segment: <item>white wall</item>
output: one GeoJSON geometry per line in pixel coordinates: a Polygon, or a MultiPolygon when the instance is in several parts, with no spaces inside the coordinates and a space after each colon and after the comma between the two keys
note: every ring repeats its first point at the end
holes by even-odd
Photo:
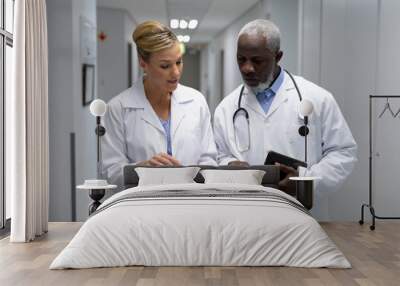
{"type": "Polygon", "coordinates": [[[200,53],[197,49],[193,49],[187,48],[185,53],[183,56],[183,71],[182,76],[180,80],[180,83],[198,90],[200,89],[200,53]]]}
{"type": "MultiPolygon", "coordinates": [[[[373,131],[374,137],[374,167],[375,173],[373,177],[374,181],[374,194],[373,198],[378,216],[399,216],[400,194],[399,190],[400,180],[399,171],[400,153],[398,149],[400,138],[399,118],[394,119],[386,115],[383,118],[374,120],[375,127],[373,131]]],[[[399,80],[400,72],[400,36],[398,32],[400,29],[400,24],[398,13],[400,10],[400,1],[390,0],[378,1],[378,23],[377,28],[378,34],[377,57],[374,64],[377,68],[375,75],[376,87],[376,94],[387,94],[400,95],[400,84],[399,80]]],[[[374,111],[375,118],[379,115],[383,108],[385,101],[380,99],[376,104],[374,111]]],[[[400,99],[389,101],[394,112],[397,112],[400,108],[400,99]]]]}
{"type": "Polygon", "coordinates": [[[209,101],[210,92],[209,83],[208,62],[208,48],[204,48],[200,50],[200,61],[199,63],[200,67],[199,66],[200,72],[200,79],[199,77],[200,90],[205,97],[208,103],[209,101]]]}
{"type": "MultiPolygon", "coordinates": [[[[318,83],[332,92],[337,100],[358,144],[358,162],[354,171],[342,190],[329,196],[325,208],[329,210],[331,220],[358,220],[360,215],[360,204],[368,201],[368,183],[369,177],[368,168],[369,150],[368,127],[369,94],[400,94],[400,85],[398,79],[400,72],[400,34],[392,32],[400,29],[397,13],[400,9],[400,1],[360,0],[304,0],[302,72],[304,76],[318,83]]],[[[397,216],[400,197],[398,190],[400,179],[397,173],[400,154],[397,150],[400,137],[398,130],[398,120],[389,117],[377,118],[384,105],[385,100],[373,101],[373,140],[374,148],[373,198],[378,216],[397,216]]],[[[400,101],[392,100],[391,104],[395,112],[400,108],[400,101]]]]}
{"type": "MultiPolygon", "coordinates": [[[[48,28],[49,56],[49,129],[50,151],[50,200],[49,217],[50,221],[71,221],[71,189],[75,189],[71,184],[71,172],[70,133],[75,133],[75,143],[76,147],[75,184],[81,184],[86,179],[95,177],[96,173],[96,143],[94,134],[95,120],[89,113],[88,106],[82,106],[82,73],[80,43],[80,17],[85,17],[95,28],[96,24],[96,0],[52,0],[47,2],[48,28]]],[[[76,211],[77,220],[84,220],[87,216],[87,208],[90,201],[86,192],[76,192],[76,211]]]]}
{"type": "Polygon", "coordinates": [[[47,1],[48,42],[49,58],[49,88],[48,92],[49,98],[49,142],[50,154],[49,158],[50,164],[49,173],[50,177],[49,200],[49,217],[50,221],[69,221],[71,218],[71,191],[70,154],[70,140],[69,135],[73,130],[73,116],[71,116],[73,105],[71,89],[73,81],[73,64],[71,60],[73,53],[71,45],[73,36],[72,27],[72,1],[57,0],[47,1]]]}
{"type": "Polygon", "coordinates": [[[298,30],[299,20],[298,16],[299,5],[298,0],[270,0],[270,6],[269,12],[271,16],[270,20],[277,24],[280,30],[281,34],[281,49],[284,53],[283,57],[281,61],[281,65],[293,73],[298,73],[298,49],[299,51],[298,43],[299,37],[298,30]]]}
{"type": "Polygon", "coordinates": [[[212,115],[216,107],[220,101],[223,97],[223,92],[221,92],[221,86],[220,71],[220,67],[219,63],[221,62],[220,55],[221,46],[222,46],[221,42],[221,38],[217,38],[212,41],[205,50],[207,54],[207,60],[208,82],[207,86],[208,88],[208,104],[212,115]]]}
{"type": "MultiPolygon", "coordinates": [[[[131,49],[132,55],[132,62],[130,63],[132,71],[132,78],[131,80],[133,84],[142,74],[141,71],[139,67],[139,62],[137,53],[136,46],[132,38],[132,34],[137,24],[134,20],[130,15],[128,12],[124,18],[125,43],[129,43],[131,43],[132,51],[131,49]]],[[[128,48],[127,44],[124,46],[128,48]]],[[[125,55],[128,52],[126,51],[125,55]]]]}
{"type": "Polygon", "coordinates": [[[102,7],[98,7],[97,12],[98,26],[98,33],[103,32],[108,36],[104,42],[98,41],[98,70],[99,78],[98,93],[99,97],[107,102],[113,97],[128,88],[128,64],[133,67],[132,75],[133,81],[138,78],[137,58],[135,45],[132,43],[132,62],[128,63],[128,42],[132,42],[131,35],[134,27],[134,23],[127,12],[123,10],[102,7]]]}
{"type": "Polygon", "coordinates": [[[302,18],[300,22],[301,29],[300,34],[301,44],[299,48],[300,50],[300,70],[298,73],[318,84],[320,83],[320,75],[321,71],[320,67],[321,27],[321,14],[322,4],[321,0],[314,1],[310,0],[302,0],[299,8],[302,18]]]}
{"type": "MultiPolygon", "coordinates": [[[[76,185],[83,184],[85,179],[89,179],[96,178],[96,139],[94,130],[95,128],[95,119],[90,113],[89,106],[82,106],[82,84],[81,41],[80,18],[83,17],[95,28],[93,32],[96,33],[96,27],[97,23],[96,14],[96,0],[73,0],[73,59],[72,57],[74,76],[73,92],[74,100],[74,128],[76,141],[75,146],[76,151],[75,156],[75,181],[76,185]]],[[[82,191],[78,190],[76,193],[76,217],[77,221],[84,221],[88,215],[88,206],[92,200],[88,196],[87,191],[82,191]]],[[[97,97],[97,75],[98,71],[97,62],[98,56],[90,61],[96,66],[95,73],[95,97],[97,97]]]]}

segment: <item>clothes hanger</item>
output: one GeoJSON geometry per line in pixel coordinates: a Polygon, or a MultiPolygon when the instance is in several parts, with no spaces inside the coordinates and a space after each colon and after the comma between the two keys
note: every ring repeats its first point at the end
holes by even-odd
{"type": "Polygon", "coordinates": [[[400,107],[398,110],[394,115],[395,119],[400,113],[400,107]]]}
{"type": "Polygon", "coordinates": [[[390,106],[389,99],[390,98],[386,98],[386,100],[387,100],[383,110],[380,114],[378,118],[381,118],[384,114],[387,111],[385,110],[389,110],[389,111],[392,116],[392,117],[396,117],[399,114],[400,110],[399,108],[399,111],[395,114],[397,115],[395,115],[390,106]]]}

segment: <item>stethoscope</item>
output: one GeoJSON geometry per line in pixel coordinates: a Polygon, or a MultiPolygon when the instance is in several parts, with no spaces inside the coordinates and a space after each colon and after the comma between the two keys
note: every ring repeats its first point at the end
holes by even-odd
{"type": "MultiPolygon", "coordinates": [[[[249,114],[247,110],[243,107],[242,108],[241,103],[245,86],[244,84],[241,89],[238,101],[238,107],[236,111],[234,112],[233,117],[233,125],[235,130],[235,121],[237,117],[241,114],[243,114],[244,115],[247,122],[247,126],[248,130],[247,129],[248,138],[247,142],[245,145],[245,147],[241,147],[241,144],[238,144],[238,139],[236,133],[235,136],[236,144],[240,152],[248,151],[250,148],[250,139],[249,141],[250,131],[249,114]]],[[[292,81],[298,94],[299,99],[300,103],[303,99],[301,93],[295,80],[291,73],[284,69],[284,71],[288,74],[292,81]]],[[[305,136],[307,135],[309,131],[307,127],[308,126],[301,126],[298,131],[301,136],[305,136]]],[[[274,83],[273,81],[270,86],[274,83]]]]}

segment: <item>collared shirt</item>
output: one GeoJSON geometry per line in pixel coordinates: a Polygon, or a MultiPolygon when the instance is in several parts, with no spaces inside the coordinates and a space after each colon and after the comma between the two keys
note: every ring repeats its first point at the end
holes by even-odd
{"type": "Polygon", "coordinates": [[[274,97],[281,86],[284,80],[284,70],[281,68],[278,76],[270,87],[261,92],[257,93],[256,96],[257,99],[265,113],[267,114],[270,107],[272,103],[274,97]]]}
{"type": "Polygon", "coordinates": [[[167,153],[172,156],[172,152],[171,137],[171,131],[170,133],[171,126],[171,122],[170,117],[166,120],[164,120],[160,118],[160,121],[165,131],[167,142],[167,153]]]}

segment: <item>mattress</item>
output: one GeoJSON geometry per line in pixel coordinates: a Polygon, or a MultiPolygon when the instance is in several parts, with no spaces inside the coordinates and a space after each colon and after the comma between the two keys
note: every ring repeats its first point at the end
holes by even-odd
{"type": "Polygon", "coordinates": [[[99,208],[82,226],[75,236],[50,265],[50,269],[112,267],[138,265],[151,266],[277,266],[351,268],[350,264],[343,254],[330,239],[318,223],[296,199],[276,189],[254,185],[224,184],[194,184],[140,186],[122,191],[107,199],[99,208]]]}

